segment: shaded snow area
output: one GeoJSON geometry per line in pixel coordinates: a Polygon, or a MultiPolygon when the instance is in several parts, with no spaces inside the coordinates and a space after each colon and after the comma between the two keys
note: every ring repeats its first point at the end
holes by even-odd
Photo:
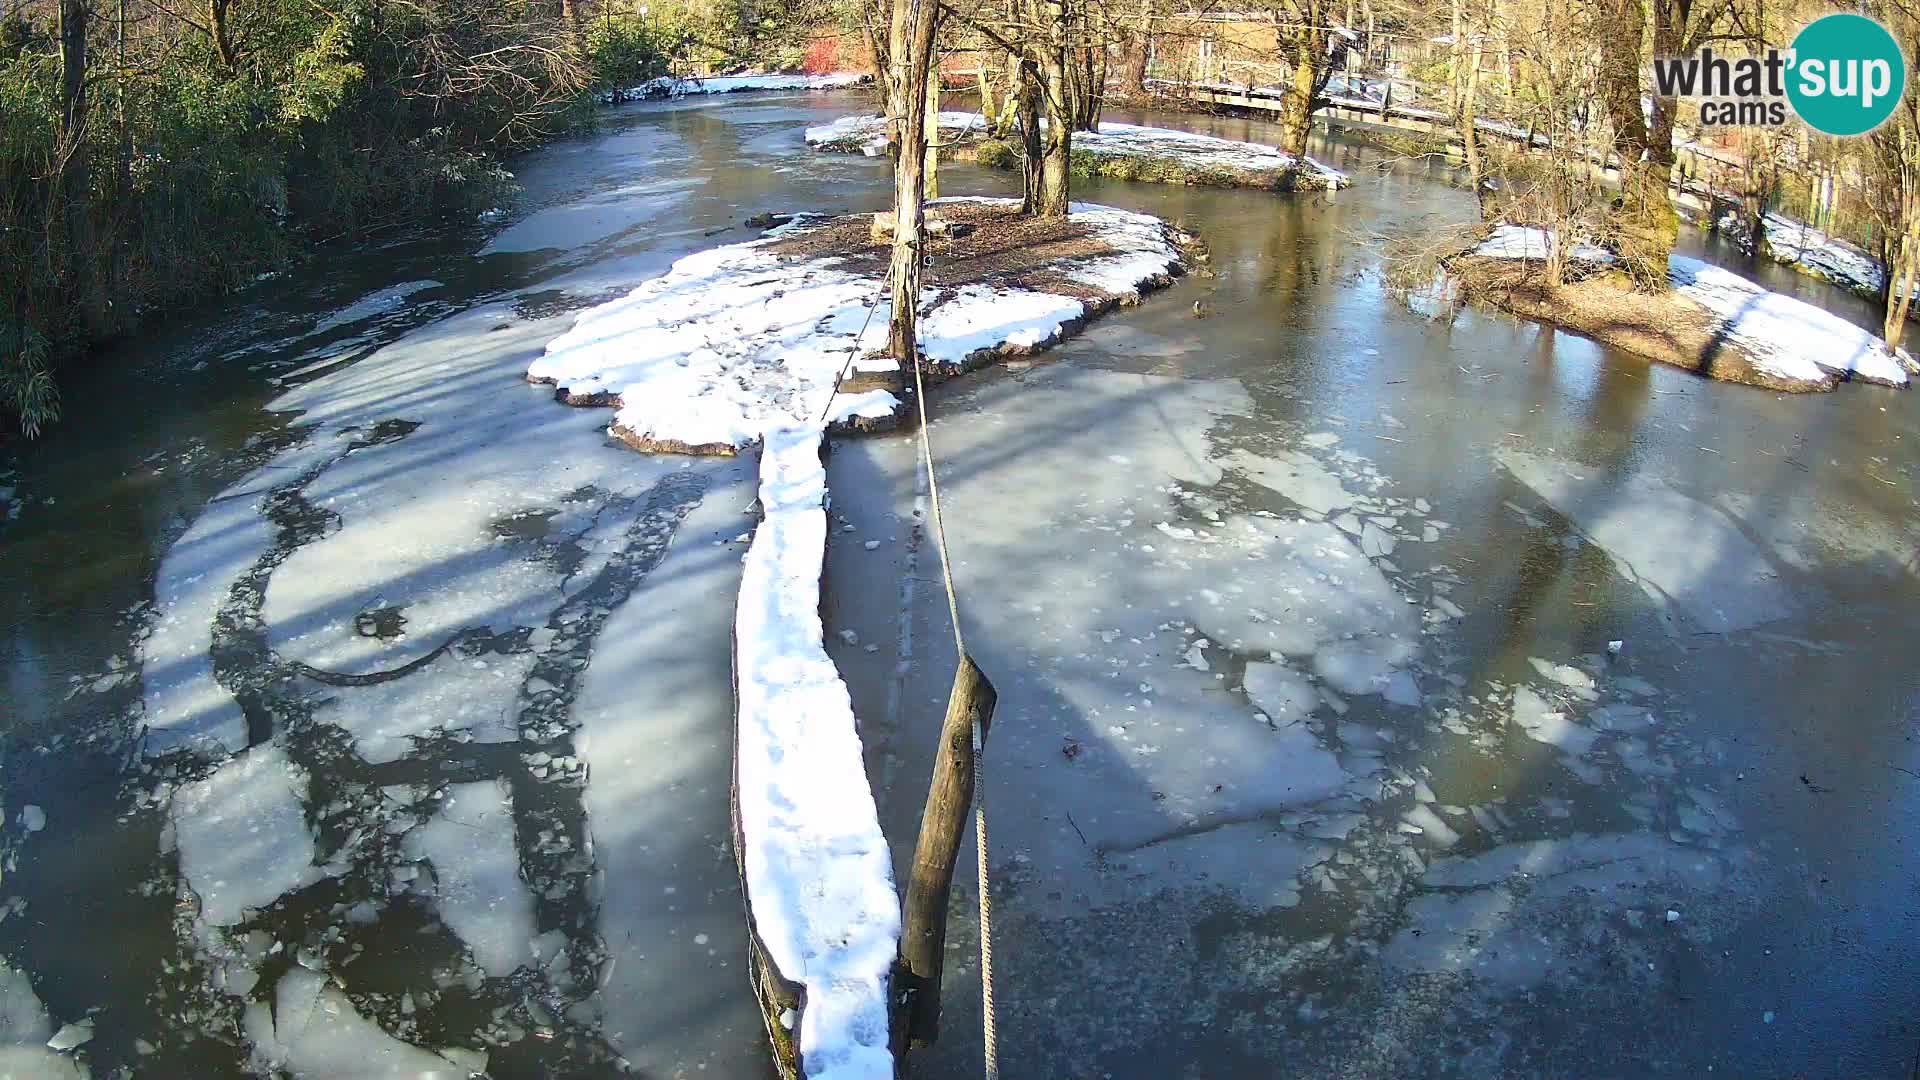
{"type": "MultiPolygon", "coordinates": [[[[1459,565],[1486,553],[1461,548],[1444,508],[1381,471],[1343,417],[1294,418],[1284,397],[1248,395],[1236,382],[1144,376],[1057,365],[950,390],[930,433],[948,466],[939,483],[970,649],[997,686],[1001,717],[988,746],[987,799],[993,811],[998,980],[1047,1005],[1048,1023],[1004,1028],[1000,1051],[1044,1075],[1098,1075],[1138,1051],[1143,1031],[1174,1032],[1197,1016],[1233,1016],[1253,994],[1276,1021],[1235,1035],[1255,1060],[1322,1037],[1343,1048],[1390,1029],[1399,1048],[1454,1014],[1493,1024],[1538,993],[1568,992],[1623,962],[1656,987],[1671,974],[1669,933],[1718,934],[1752,912],[1734,884],[1748,857],[1715,784],[1719,752],[1693,744],[1673,700],[1634,673],[1634,658],[1568,650],[1469,656],[1459,642],[1493,612],[1459,565]],[[1111,997],[1084,994],[1084,956],[1130,942],[1123,992],[1138,1009],[1128,1031],[1111,1036],[1111,997]],[[1368,1007],[1343,1010],[1324,994],[1328,980],[1368,985],[1368,1007]],[[1686,911],[1686,923],[1667,931],[1666,910],[1686,911]]],[[[910,446],[860,440],[835,451],[836,476],[885,477],[901,495],[838,507],[856,536],[901,532],[899,548],[837,553],[829,574],[890,571],[926,581],[926,504],[910,446]]],[[[950,668],[918,659],[919,642],[945,640],[938,588],[907,597],[905,615],[887,597],[837,605],[829,625],[916,659],[890,686],[884,654],[875,671],[903,731],[932,721],[950,668]]],[[[1113,324],[1090,331],[1081,348],[1114,344],[1134,355],[1179,355],[1179,341],[1113,324]]],[[[913,821],[918,793],[882,794],[889,820],[913,821]]]]}
{"type": "Polygon", "coordinates": [[[1720,322],[1715,333],[1746,353],[1758,368],[1780,377],[1811,382],[1831,381],[1835,377],[1855,378],[1882,385],[1906,387],[1913,362],[1904,352],[1890,351],[1879,337],[1821,308],[1763,288],[1731,272],[1690,257],[1671,256],[1668,270],[1674,291],[1702,305],[1720,322]]]}
{"type": "Polygon", "coordinates": [[[798,1040],[804,1074],[822,1080],[884,1080],[894,1074],[889,1039],[887,976],[899,946],[899,907],[891,876],[891,859],[866,776],[863,752],[846,686],[823,646],[819,588],[826,537],[826,474],[821,459],[823,433],[815,426],[768,431],[761,451],[759,498],[763,516],[745,560],[735,625],[738,714],[738,797],[746,887],[755,930],[782,976],[806,986],[798,1040]]]}
{"type": "Polygon", "coordinates": [[[150,792],[175,861],[181,953],[166,1048],[236,1038],[256,1069],[309,1077],[469,1075],[497,1054],[579,1076],[618,1070],[743,1075],[766,1059],[741,955],[737,874],[727,836],[728,611],[751,499],[740,464],[643,457],[607,441],[603,414],[561,407],[523,380],[528,360],[572,322],[545,293],[523,304],[516,296],[442,319],[287,391],[272,407],[291,414],[286,437],[252,449],[241,478],[215,497],[158,565],[153,616],[139,655],[150,792]],[[661,623],[653,603],[629,604],[667,555],[718,618],[661,623]],[[677,738],[693,722],[721,752],[681,754],[677,738]],[[615,618],[626,628],[606,665],[597,659],[615,618]],[[596,731],[584,731],[575,701],[591,702],[596,731]],[[698,513],[698,535],[679,542],[679,523],[698,513]]]}
{"type": "Polygon", "coordinates": [[[751,91],[779,91],[841,89],[861,84],[872,77],[863,73],[831,73],[827,74],[775,74],[698,77],[662,76],[613,93],[610,99],[624,101],[720,94],[751,91]]]}
{"type": "MultiPolygon", "coordinates": [[[[1472,252],[1476,256],[1504,259],[1520,259],[1544,261],[1548,258],[1557,239],[1549,230],[1539,227],[1502,224],[1496,226],[1472,252]]],[[[1576,240],[1566,251],[1566,257],[1570,260],[1609,265],[1615,261],[1614,253],[1590,241],[1576,240]]]]}
{"type": "MultiPolygon", "coordinates": [[[[526,370],[529,381],[552,384],[571,401],[616,403],[613,433],[642,447],[724,453],[754,442],[770,429],[800,423],[878,422],[893,417],[903,403],[885,388],[833,395],[834,380],[853,353],[852,373],[897,372],[892,358],[865,355],[883,347],[890,312],[878,276],[847,270],[839,257],[803,259],[767,251],[769,244],[819,226],[821,218],[802,218],[755,241],[712,249],[677,261],[668,274],[644,283],[626,297],[588,310],[526,370]]],[[[1049,344],[1089,308],[1081,298],[1025,289],[972,285],[929,291],[921,328],[922,347],[933,360],[959,364],[1004,350],[1027,350],[1049,344]]],[[[1181,261],[1164,224],[1150,216],[1088,204],[1074,204],[1073,214],[1119,254],[1061,266],[1063,278],[1123,297],[1167,276],[1181,261]]]]}
{"type": "MultiPolygon", "coordinates": [[[[1300,187],[1339,188],[1352,183],[1345,175],[1310,158],[1296,156],[1272,146],[1225,139],[1172,129],[1103,122],[1097,132],[1074,132],[1071,143],[1074,154],[1086,154],[1097,162],[1122,159],[1171,161],[1194,171],[1213,170],[1269,179],[1298,173],[1300,187]]],[[[860,152],[872,157],[886,152],[886,120],[880,116],[847,116],[828,124],[806,128],[806,142],[817,149],[860,152]]],[[[986,131],[986,121],[979,113],[943,112],[938,116],[942,139],[958,139],[986,131]]]]}

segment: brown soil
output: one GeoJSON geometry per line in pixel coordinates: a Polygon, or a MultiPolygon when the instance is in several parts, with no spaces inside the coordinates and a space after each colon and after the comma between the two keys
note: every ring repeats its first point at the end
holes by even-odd
{"type": "Polygon", "coordinates": [[[1719,337],[1712,314],[1692,300],[1672,293],[1652,294],[1633,291],[1618,274],[1601,274],[1556,286],[1547,285],[1538,267],[1516,260],[1456,258],[1446,268],[1459,279],[1466,296],[1522,316],[1569,329],[1599,342],[1714,379],[1788,392],[1812,392],[1832,389],[1838,379],[1815,383],[1778,378],[1756,367],[1743,350],[1719,337]]]}
{"type": "MultiPolygon", "coordinates": [[[[951,288],[976,283],[1049,292],[1091,301],[1109,299],[1109,294],[1063,277],[1055,267],[1063,261],[1082,261],[1118,251],[1093,235],[1084,224],[1071,220],[1022,217],[1015,207],[1000,204],[952,203],[928,206],[928,213],[947,221],[973,226],[973,232],[957,238],[930,237],[927,247],[929,259],[922,283],[929,288],[951,288]]],[[[870,234],[871,215],[845,215],[817,228],[766,245],[771,253],[809,258],[841,256],[848,270],[885,276],[891,256],[891,242],[875,242],[870,234]]]]}

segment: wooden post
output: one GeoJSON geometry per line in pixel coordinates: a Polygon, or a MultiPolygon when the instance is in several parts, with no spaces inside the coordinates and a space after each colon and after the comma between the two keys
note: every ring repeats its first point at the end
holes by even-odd
{"type": "Polygon", "coordinates": [[[954,680],[942,728],[906,896],[895,989],[906,1015],[894,1023],[896,1048],[906,1038],[914,1046],[927,1046],[937,1039],[941,981],[951,881],[974,796],[973,724],[978,723],[984,740],[997,700],[995,689],[969,657],[962,657],[954,680]]]}

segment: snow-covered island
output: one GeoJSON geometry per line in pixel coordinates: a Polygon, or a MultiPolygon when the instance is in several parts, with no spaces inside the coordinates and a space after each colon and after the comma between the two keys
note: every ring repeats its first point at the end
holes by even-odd
{"type": "Polygon", "coordinates": [[[1467,295],[1524,316],[1560,325],[1608,344],[1718,379],[1792,392],[1827,391],[1849,379],[1905,389],[1920,368],[1905,350],[1891,349],[1877,336],[1823,309],[1764,288],[1732,272],[1686,256],[1669,257],[1669,290],[1662,294],[1637,293],[1605,271],[1615,261],[1610,251],[1584,239],[1565,242],[1568,264],[1586,269],[1559,286],[1548,285],[1538,270],[1556,239],[1545,229],[1503,223],[1492,228],[1472,246],[1445,261],[1446,269],[1463,283],[1467,295]]]}
{"type": "MultiPolygon", "coordinates": [[[[890,314],[882,287],[890,244],[874,240],[869,215],[798,216],[756,240],[693,254],[623,298],[589,309],[528,368],[530,381],[552,384],[563,403],[614,406],[613,435],[641,450],[728,454],[758,445],[760,523],[747,551],[734,624],[736,841],[749,915],[756,987],[783,1075],[879,1080],[892,1077],[888,978],[897,953],[901,914],[848,690],[824,647],[819,587],[828,533],[823,443],[827,431],[889,427],[910,398],[900,363],[882,354],[890,314]]],[[[929,204],[940,233],[931,241],[920,332],[928,374],[942,376],[1054,343],[1103,310],[1132,301],[1183,271],[1192,241],[1151,216],[1080,203],[1066,220],[1021,217],[1012,199],[946,199],[929,204]]]]}
{"type": "MultiPolygon", "coordinates": [[[[1077,175],[1159,183],[1280,190],[1333,190],[1352,183],[1343,173],[1303,156],[1297,156],[1269,145],[1237,141],[1170,129],[1118,123],[1100,123],[1098,132],[1075,132],[1072,137],[1073,170],[1077,175]]],[[[1018,168],[1021,153],[1011,142],[993,136],[984,117],[977,113],[943,112],[938,117],[944,157],[1002,168],[1018,168]]],[[[875,156],[886,152],[885,118],[878,116],[850,116],[805,130],[807,145],[819,150],[875,156]]]]}

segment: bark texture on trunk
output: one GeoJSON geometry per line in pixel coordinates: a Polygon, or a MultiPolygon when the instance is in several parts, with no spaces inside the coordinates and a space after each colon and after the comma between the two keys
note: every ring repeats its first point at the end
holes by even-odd
{"type": "Polygon", "coordinates": [[[1041,177],[1044,148],[1040,132],[1041,102],[1042,92],[1036,66],[1023,61],[1018,66],[1019,74],[1017,108],[1023,153],[1023,191],[1022,214],[1039,215],[1042,199],[1041,177]]]}
{"type": "Polygon", "coordinates": [[[929,148],[926,103],[934,58],[933,44],[938,22],[939,4],[933,0],[894,0],[888,43],[890,65],[887,96],[890,122],[896,134],[894,239],[890,263],[891,305],[888,352],[903,363],[917,363],[917,317],[923,234],[924,169],[929,148]]]}
{"type": "Polygon", "coordinates": [[[1040,125],[1041,157],[1039,184],[1033,212],[1042,217],[1066,217],[1069,208],[1071,136],[1074,125],[1073,104],[1067,56],[1068,18],[1064,0],[1038,0],[1034,5],[1046,37],[1037,46],[1041,105],[1044,112],[1044,123],[1040,125]]]}

